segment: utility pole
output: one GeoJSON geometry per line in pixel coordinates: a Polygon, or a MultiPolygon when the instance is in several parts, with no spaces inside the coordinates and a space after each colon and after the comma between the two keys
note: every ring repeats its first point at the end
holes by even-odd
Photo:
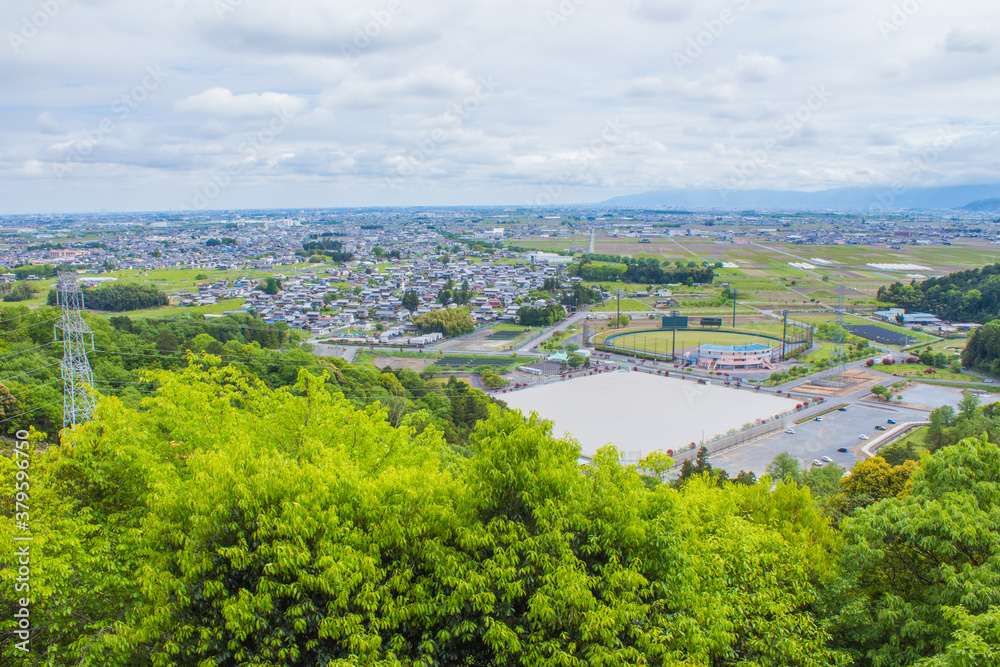
{"type": "Polygon", "coordinates": [[[788,310],[783,310],[783,326],[782,349],[782,361],[786,361],[787,349],[787,330],[788,310]]]}
{"type": "Polygon", "coordinates": [[[732,297],[734,302],[733,309],[733,328],[737,327],[736,326],[736,314],[737,300],[739,293],[739,289],[730,289],[730,294],[732,297]]]}
{"type": "Polygon", "coordinates": [[[61,365],[61,373],[64,385],[64,396],[63,428],[72,427],[89,421],[92,417],[95,405],[93,394],[93,376],[86,353],[86,335],[91,335],[91,345],[93,349],[93,333],[82,317],[81,312],[84,306],[84,296],[77,283],[75,276],[65,275],[57,282],[57,302],[62,308],[62,317],[54,327],[55,341],[59,340],[61,330],[64,350],[61,365]]]}

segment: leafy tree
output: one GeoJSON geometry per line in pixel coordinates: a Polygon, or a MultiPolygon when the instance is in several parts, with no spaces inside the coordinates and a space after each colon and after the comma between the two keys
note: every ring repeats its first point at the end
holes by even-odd
{"type": "Polygon", "coordinates": [[[416,311],[419,307],[420,303],[418,295],[415,291],[406,291],[402,299],[402,307],[411,311],[416,311]]]}
{"type": "Polygon", "coordinates": [[[786,452],[783,452],[775,457],[766,467],[766,472],[773,480],[801,484],[803,480],[803,472],[802,467],[799,461],[786,452]]]}
{"type": "Polygon", "coordinates": [[[813,496],[821,505],[825,505],[828,501],[840,491],[840,483],[845,471],[843,468],[833,463],[829,463],[823,466],[812,466],[802,477],[802,483],[809,488],[813,496]]]}
{"type": "Polygon", "coordinates": [[[517,313],[520,325],[529,326],[551,326],[566,318],[565,309],[556,304],[549,304],[543,308],[535,308],[524,306],[518,309],[517,313]]]}
{"type": "Polygon", "coordinates": [[[18,281],[13,286],[10,292],[3,297],[3,302],[17,302],[29,300],[34,298],[38,291],[36,287],[25,281],[18,281]]]}
{"type": "Polygon", "coordinates": [[[929,419],[931,423],[928,430],[928,441],[933,449],[937,449],[949,443],[949,427],[953,426],[955,421],[955,410],[950,406],[946,405],[935,409],[929,414],[929,419]]]}
{"type": "Polygon", "coordinates": [[[480,373],[480,377],[483,384],[490,389],[497,390],[509,385],[509,381],[505,379],[495,372],[487,367],[484,367],[480,373]]]}
{"type": "Polygon", "coordinates": [[[892,398],[892,394],[891,390],[884,386],[880,385],[874,385],[870,391],[874,396],[888,400],[892,398]]]}
{"type": "Polygon", "coordinates": [[[891,467],[886,460],[879,456],[876,456],[857,463],[852,470],[850,475],[840,480],[840,492],[831,500],[831,505],[840,516],[849,516],[860,508],[866,507],[883,499],[897,497],[905,492],[911,476],[918,466],[915,461],[905,461],[902,465],[891,467]]]}
{"type": "Polygon", "coordinates": [[[908,665],[983,665],[995,663],[1000,611],[1000,551],[996,548],[1000,527],[1000,514],[995,510],[1000,503],[1000,449],[983,439],[967,439],[923,459],[908,494],[887,498],[860,511],[844,525],[845,546],[842,562],[853,592],[840,615],[838,632],[856,655],[860,663],[892,667],[908,665]]]}
{"type": "Polygon", "coordinates": [[[277,295],[283,288],[281,281],[274,277],[268,277],[262,287],[265,294],[272,295],[277,295]]]}
{"type": "Polygon", "coordinates": [[[15,409],[17,402],[15,398],[11,394],[8,388],[4,385],[0,383],[0,419],[5,418],[9,415],[14,414],[15,409]]]}
{"type": "Polygon", "coordinates": [[[475,329],[475,325],[469,314],[467,309],[456,308],[452,309],[443,308],[434,310],[413,319],[413,323],[421,333],[425,333],[437,331],[450,338],[470,333],[475,329]]]}

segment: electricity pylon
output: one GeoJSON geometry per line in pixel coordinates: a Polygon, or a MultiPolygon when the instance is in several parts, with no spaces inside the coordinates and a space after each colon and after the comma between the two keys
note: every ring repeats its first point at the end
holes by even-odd
{"type": "Polygon", "coordinates": [[[91,344],[93,348],[93,333],[80,314],[84,304],[84,298],[74,276],[62,276],[57,283],[57,304],[62,307],[62,317],[55,326],[55,341],[59,340],[61,330],[64,351],[61,366],[61,372],[64,384],[63,405],[63,428],[72,427],[90,420],[95,406],[93,394],[93,377],[86,351],[86,335],[91,335],[91,344]]]}

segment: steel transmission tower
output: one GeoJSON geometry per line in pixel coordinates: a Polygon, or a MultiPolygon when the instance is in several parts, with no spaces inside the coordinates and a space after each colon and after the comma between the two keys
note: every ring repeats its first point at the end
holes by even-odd
{"type": "Polygon", "coordinates": [[[63,428],[72,427],[90,420],[94,409],[93,384],[93,377],[86,352],[86,336],[90,334],[93,347],[93,333],[82,317],[81,312],[84,305],[84,297],[74,277],[63,277],[59,279],[57,286],[57,302],[62,308],[62,317],[55,327],[55,340],[58,341],[61,333],[64,350],[61,365],[61,372],[64,384],[64,397],[63,428]]]}

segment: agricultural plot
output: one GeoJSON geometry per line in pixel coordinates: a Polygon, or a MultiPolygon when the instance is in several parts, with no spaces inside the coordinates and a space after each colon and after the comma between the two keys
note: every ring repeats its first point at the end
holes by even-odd
{"type": "Polygon", "coordinates": [[[449,355],[435,360],[434,365],[441,368],[452,370],[460,368],[478,368],[487,367],[495,369],[512,367],[523,363],[523,359],[519,360],[515,358],[498,358],[465,356],[449,355]]]}
{"type": "MultiPolygon", "coordinates": [[[[622,312],[631,311],[651,311],[652,307],[636,299],[630,298],[622,298],[620,302],[620,308],[622,312]]],[[[619,308],[618,299],[611,299],[603,304],[589,307],[589,311],[596,312],[617,312],[619,308]]]]}
{"type": "Polygon", "coordinates": [[[517,339],[524,335],[525,331],[523,329],[519,330],[509,330],[493,331],[487,336],[487,340],[494,341],[512,341],[517,339]]]}

